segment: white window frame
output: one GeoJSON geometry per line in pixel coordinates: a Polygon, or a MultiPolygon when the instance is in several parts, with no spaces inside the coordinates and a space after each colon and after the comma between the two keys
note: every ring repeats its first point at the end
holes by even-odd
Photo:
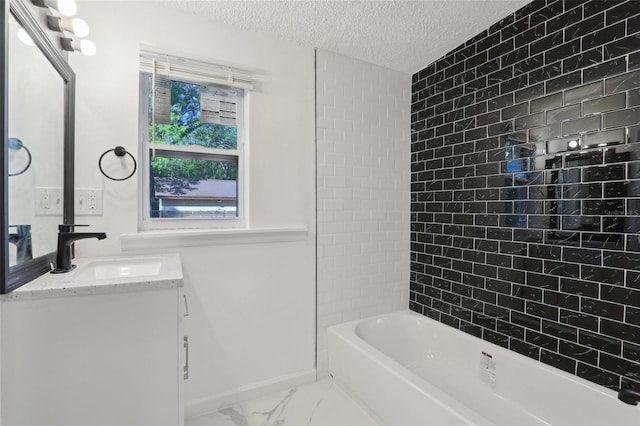
{"type": "Polygon", "coordinates": [[[162,75],[172,80],[201,85],[211,85],[238,90],[237,107],[237,145],[235,150],[208,148],[200,146],[169,145],[160,143],[155,144],[149,140],[149,110],[148,79],[152,74],[142,68],[139,73],[139,148],[140,170],[141,176],[139,180],[139,230],[188,229],[244,228],[248,227],[248,175],[245,166],[248,156],[248,133],[247,129],[248,115],[248,101],[249,91],[247,85],[222,84],[218,81],[211,83],[215,76],[204,81],[197,75],[190,76],[183,73],[172,75],[170,71],[162,75]],[[186,157],[195,159],[218,160],[232,157],[237,159],[237,217],[223,217],[214,219],[204,218],[152,218],[150,214],[150,160],[154,150],[157,155],[180,153],[186,157]]]}

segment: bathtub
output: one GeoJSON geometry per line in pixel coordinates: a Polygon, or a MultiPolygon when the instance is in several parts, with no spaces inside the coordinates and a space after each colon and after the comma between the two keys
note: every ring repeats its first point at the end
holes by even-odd
{"type": "Polygon", "coordinates": [[[366,406],[381,423],[391,425],[519,425],[565,425],[588,426],[640,425],[640,406],[627,405],[617,400],[617,393],[493,344],[487,342],[408,310],[332,326],[328,329],[330,373],[349,393],[366,406]]]}

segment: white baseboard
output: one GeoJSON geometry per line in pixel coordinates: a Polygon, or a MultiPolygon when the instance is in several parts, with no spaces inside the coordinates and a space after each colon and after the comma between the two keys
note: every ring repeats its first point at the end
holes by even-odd
{"type": "Polygon", "coordinates": [[[284,390],[307,383],[312,382],[316,380],[316,369],[309,370],[277,377],[248,385],[242,386],[234,390],[191,401],[185,403],[185,418],[191,418],[214,412],[226,407],[254,399],[276,392],[284,390]]]}

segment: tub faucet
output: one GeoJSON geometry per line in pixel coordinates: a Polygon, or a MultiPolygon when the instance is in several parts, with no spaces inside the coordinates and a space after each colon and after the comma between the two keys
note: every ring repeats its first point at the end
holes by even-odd
{"type": "Polygon", "coordinates": [[[618,394],[618,399],[623,402],[627,404],[633,405],[637,405],[640,401],[640,391],[628,388],[620,390],[618,394]]]}
{"type": "Polygon", "coordinates": [[[32,248],[31,225],[9,225],[9,228],[15,228],[15,232],[9,232],[9,242],[15,245],[17,250],[17,256],[16,263],[21,264],[32,259],[32,248]]]}
{"type": "Polygon", "coordinates": [[[80,233],[74,231],[75,226],[89,226],[87,225],[60,224],[59,228],[56,263],[56,268],[51,271],[53,273],[63,273],[71,271],[76,266],[71,264],[72,260],[72,244],[77,240],[89,238],[96,238],[100,240],[107,238],[106,233],[101,232],[95,233],[80,233]]]}

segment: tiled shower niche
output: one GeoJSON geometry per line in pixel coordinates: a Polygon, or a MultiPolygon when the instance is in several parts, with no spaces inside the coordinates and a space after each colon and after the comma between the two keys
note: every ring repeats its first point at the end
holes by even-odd
{"type": "Polygon", "coordinates": [[[410,309],[464,331],[609,388],[640,387],[640,1],[533,1],[413,76],[412,94],[411,269],[410,309]]]}

